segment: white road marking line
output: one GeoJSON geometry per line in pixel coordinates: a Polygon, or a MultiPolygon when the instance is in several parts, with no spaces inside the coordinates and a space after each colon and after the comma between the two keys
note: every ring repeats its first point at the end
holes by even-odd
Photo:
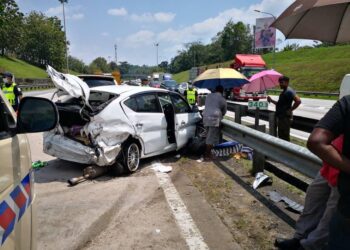
{"type": "MultiPolygon", "coordinates": [[[[187,209],[178,192],[173,184],[169,175],[165,173],[161,173],[157,171],[154,171],[158,179],[159,183],[163,190],[167,201],[169,205],[182,234],[190,250],[204,250],[209,249],[202,236],[199,230],[187,209]]],[[[151,166],[158,166],[162,163],[155,163],[151,166]]]]}

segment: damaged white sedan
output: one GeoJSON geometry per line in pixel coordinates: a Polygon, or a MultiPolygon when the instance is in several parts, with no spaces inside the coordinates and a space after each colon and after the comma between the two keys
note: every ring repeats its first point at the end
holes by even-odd
{"type": "Polygon", "coordinates": [[[55,130],[44,133],[44,152],[63,160],[86,164],[95,164],[99,166],[109,166],[118,162],[122,163],[126,170],[130,172],[136,171],[139,166],[140,159],[153,156],[180,149],[186,145],[195,135],[196,125],[201,119],[197,109],[192,110],[188,104],[179,94],[162,89],[146,87],[120,86],[103,86],[90,89],[85,82],[75,76],[58,72],[48,65],[47,70],[58,91],[59,99],[56,103],[59,113],[59,125],[55,130]]]}

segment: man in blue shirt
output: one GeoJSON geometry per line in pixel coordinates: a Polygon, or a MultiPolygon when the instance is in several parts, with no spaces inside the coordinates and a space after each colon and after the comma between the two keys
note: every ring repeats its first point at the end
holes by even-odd
{"type": "Polygon", "coordinates": [[[278,137],[286,141],[290,141],[290,127],[291,127],[293,111],[302,103],[299,97],[292,88],[288,87],[289,85],[289,78],[285,76],[281,76],[279,79],[280,87],[282,90],[278,101],[273,100],[270,96],[267,97],[267,101],[272,103],[276,105],[276,113],[278,133],[278,137]]]}

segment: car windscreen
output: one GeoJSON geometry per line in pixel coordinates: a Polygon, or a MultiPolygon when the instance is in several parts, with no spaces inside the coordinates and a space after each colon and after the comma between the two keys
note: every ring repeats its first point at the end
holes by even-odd
{"type": "Polygon", "coordinates": [[[164,81],[164,83],[163,84],[167,87],[176,87],[177,86],[177,82],[175,81],[164,81]]]}
{"type": "Polygon", "coordinates": [[[106,86],[115,85],[114,79],[113,78],[105,77],[107,78],[99,77],[81,77],[82,80],[87,83],[87,85],[91,88],[101,86],[106,86]]]}

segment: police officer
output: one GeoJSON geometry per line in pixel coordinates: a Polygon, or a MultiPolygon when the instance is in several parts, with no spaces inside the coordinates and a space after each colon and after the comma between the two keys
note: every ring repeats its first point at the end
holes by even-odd
{"type": "Polygon", "coordinates": [[[185,90],[184,95],[185,96],[187,100],[190,105],[195,105],[197,103],[198,93],[195,89],[194,89],[192,84],[189,84],[188,86],[188,90],[185,90]]]}
{"type": "Polygon", "coordinates": [[[23,95],[21,91],[13,81],[13,76],[10,72],[6,72],[2,74],[3,76],[3,83],[4,83],[1,88],[3,92],[15,111],[17,111],[19,104],[19,102],[23,95]]]}

